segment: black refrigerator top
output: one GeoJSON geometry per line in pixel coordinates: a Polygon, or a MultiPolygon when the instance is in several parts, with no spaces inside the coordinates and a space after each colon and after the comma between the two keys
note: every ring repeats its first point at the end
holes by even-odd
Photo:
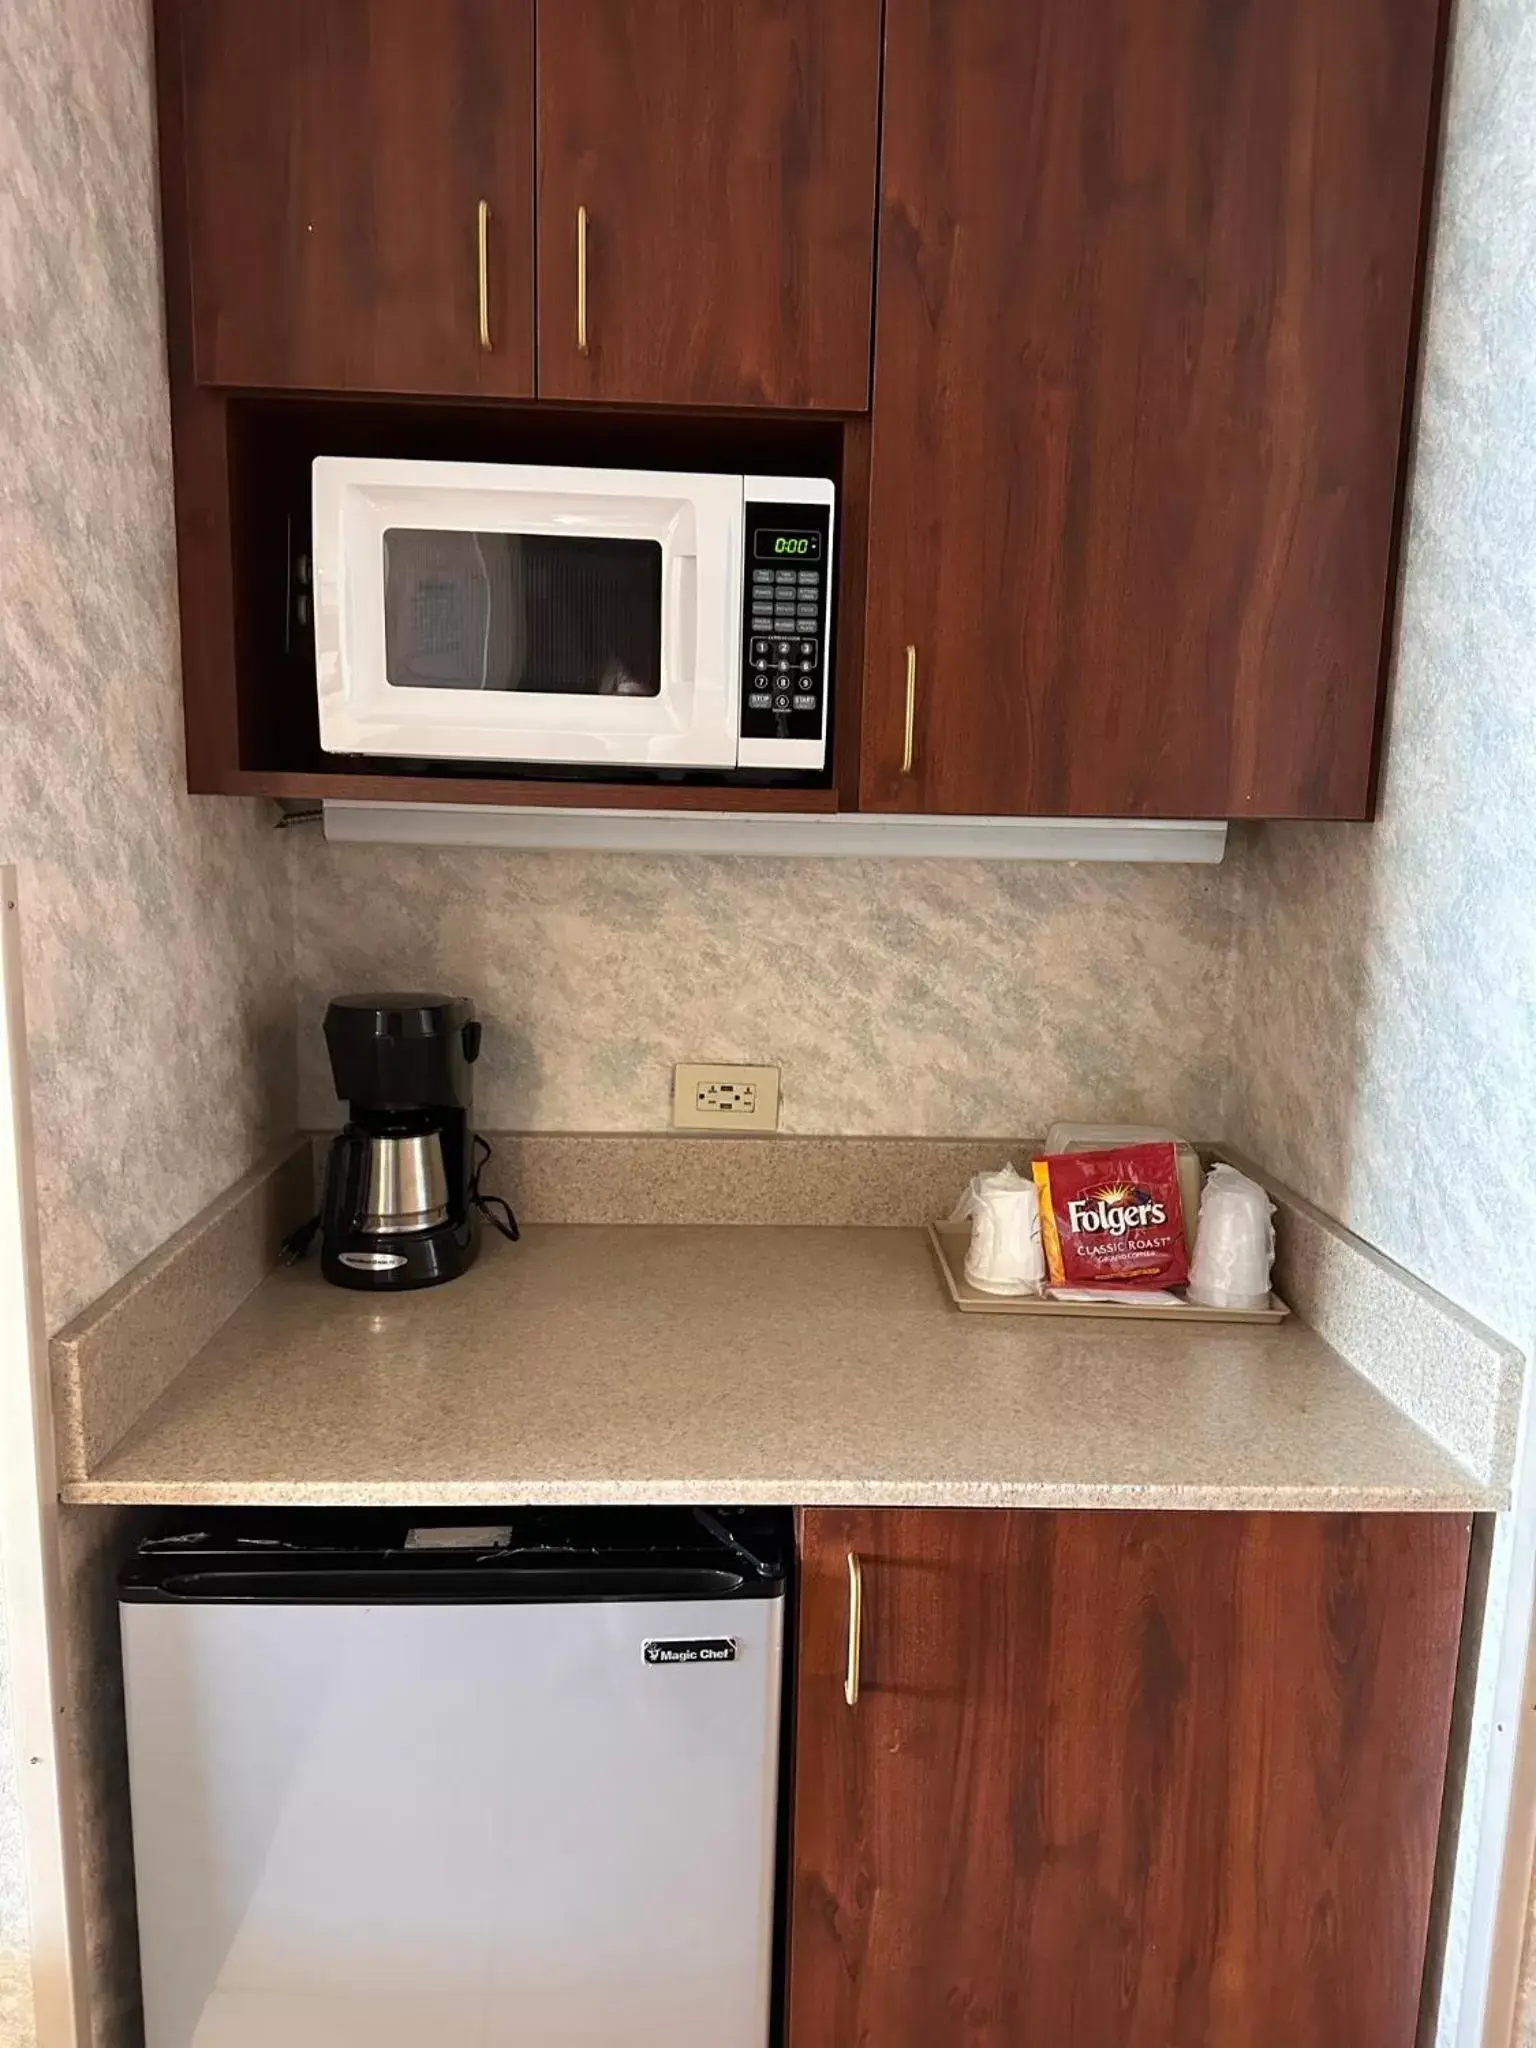
{"type": "Polygon", "coordinates": [[[789,1510],[768,1508],[488,1508],[444,1509],[214,1510],[177,1514],[146,1538],[118,1578],[123,1602],[165,1601],[370,1604],[412,1601],[446,1603],[769,1598],[782,1596],[792,1566],[793,1534],[789,1510]]]}

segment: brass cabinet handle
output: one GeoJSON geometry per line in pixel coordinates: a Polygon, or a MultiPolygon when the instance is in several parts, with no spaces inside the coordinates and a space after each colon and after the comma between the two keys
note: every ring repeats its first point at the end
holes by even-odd
{"type": "Polygon", "coordinates": [[[916,692],[917,688],[917,648],[913,643],[906,646],[906,690],[904,740],[901,772],[904,776],[912,774],[914,760],[916,692]]]}
{"type": "Polygon", "coordinates": [[[584,204],[578,206],[576,223],[577,231],[577,347],[582,356],[589,354],[588,321],[588,214],[584,204]]]}
{"type": "Polygon", "coordinates": [[[478,203],[477,216],[479,343],[482,350],[488,352],[492,349],[489,315],[489,256],[488,237],[490,210],[488,202],[482,198],[478,203]]]}
{"type": "Polygon", "coordinates": [[[849,1708],[857,1705],[860,1689],[862,1606],[862,1568],[858,1556],[850,1551],[847,1558],[848,1580],[848,1634],[844,1694],[849,1708]]]}

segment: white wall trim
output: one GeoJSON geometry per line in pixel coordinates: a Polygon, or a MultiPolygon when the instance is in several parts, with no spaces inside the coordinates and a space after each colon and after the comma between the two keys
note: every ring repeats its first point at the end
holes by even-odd
{"type": "Polygon", "coordinates": [[[1536,1461],[1526,1447],[1516,1485],[1516,1504],[1499,1533],[1507,1537],[1507,1602],[1501,1630],[1493,1630],[1483,1648],[1493,1695],[1493,1737],[1479,1851],[1473,1870],[1473,1928],[1478,1941],[1468,1959],[1458,2040],[1470,2048],[1512,2048],[1520,2009],[1520,1967],[1524,1961],[1536,1840],[1536,1638],[1532,1638],[1532,1594],[1536,1589],[1536,1461]]]}
{"type": "Polygon", "coordinates": [[[0,1575],[0,1598],[5,1599],[23,1842],[30,1911],[37,2048],[83,2048],[88,2038],[77,1959],[84,1955],[76,1797],[63,1644],[58,1619],[62,1611],[57,1523],[58,1509],[34,1189],[30,1096],[22,996],[17,887],[14,867],[0,867],[0,1575]]]}
{"type": "Polygon", "coordinates": [[[1462,1812],[1461,1830],[1468,1850],[1458,1857],[1457,1886],[1464,1891],[1466,1934],[1460,1983],[1445,1985],[1437,2039],[1447,2048],[1511,2048],[1517,2015],[1525,1930],[1530,1907],[1533,1847],[1536,1843],[1536,1742],[1532,1615],[1536,1584],[1536,1433],[1533,1429],[1530,1379],[1510,1511],[1498,1518],[1489,1573],[1486,1626],[1479,1648],[1473,1739],[1477,1747],[1477,1719],[1487,1715],[1487,1764],[1478,1808],[1462,1812]]]}

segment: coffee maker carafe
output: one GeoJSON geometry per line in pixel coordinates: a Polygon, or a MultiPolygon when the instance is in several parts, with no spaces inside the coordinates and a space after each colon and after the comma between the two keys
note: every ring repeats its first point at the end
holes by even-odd
{"type": "Polygon", "coordinates": [[[339,1286],[396,1292],[453,1279],[471,1264],[479,1247],[475,1158],[476,1137],[472,1125],[472,1069],[480,1049],[480,1027],[468,1000],[429,994],[393,993],[337,998],[328,1007],[323,1027],[337,1093],[348,1103],[349,1120],[330,1148],[321,1219],[323,1274],[339,1286]]]}

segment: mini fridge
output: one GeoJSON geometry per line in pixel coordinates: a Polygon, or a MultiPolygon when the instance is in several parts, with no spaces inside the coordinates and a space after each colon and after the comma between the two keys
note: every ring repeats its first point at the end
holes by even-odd
{"type": "Polygon", "coordinates": [[[175,1524],[146,1542],[119,1580],[147,2048],[767,2048],[772,2000],[783,1640],[792,1544],[788,1518],[772,1510],[487,1510],[453,1517],[378,1511],[208,1516],[175,1524]]]}

